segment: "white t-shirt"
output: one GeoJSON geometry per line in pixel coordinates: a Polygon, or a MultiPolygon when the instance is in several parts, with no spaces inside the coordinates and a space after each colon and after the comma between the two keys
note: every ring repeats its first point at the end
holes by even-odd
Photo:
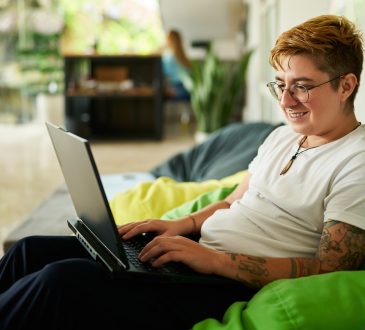
{"type": "Polygon", "coordinates": [[[219,250],[265,257],[313,257],[318,248],[324,221],[337,220],[365,229],[365,125],[362,125],[342,138],[319,147],[307,150],[297,156],[290,169],[285,175],[279,174],[298,148],[298,142],[302,136],[294,132],[290,126],[282,126],[273,131],[259,149],[258,154],[249,167],[251,177],[248,190],[241,199],[234,202],[229,209],[218,210],[203,223],[200,244],[219,250]]]}

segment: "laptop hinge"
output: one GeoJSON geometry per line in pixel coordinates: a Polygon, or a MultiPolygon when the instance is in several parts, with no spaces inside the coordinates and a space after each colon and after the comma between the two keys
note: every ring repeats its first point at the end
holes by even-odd
{"type": "Polygon", "coordinates": [[[103,244],[99,240],[85,224],[79,219],[71,219],[67,221],[69,226],[74,233],[76,237],[92,257],[95,260],[100,260],[111,272],[115,272],[127,269],[128,267],[120,260],[103,244]]]}

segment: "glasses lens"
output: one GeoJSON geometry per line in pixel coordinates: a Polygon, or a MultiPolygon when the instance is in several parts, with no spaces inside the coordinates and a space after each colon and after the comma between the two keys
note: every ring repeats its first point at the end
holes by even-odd
{"type": "MultiPolygon", "coordinates": [[[[299,102],[304,103],[308,102],[309,96],[308,90],[305,86],[294,84],[289,89],[285,89],[290,95],[293,99],[299,102]]],[[[271,94],[276,100],[280,101],[282,97],[284,89],[275,82],[271,82],[267,84],[267,86],[271,94]]]]}
{"type": "Polygon", "coordinates": [[[276,100],[279,100],[281,98],[282,92],[281,88],[278,86],[276,82],[271,82],[267,84],[267,88],[268,87],[271,94],[276,100]]]}
{"type": "Polygon", "coordinates": [[[299,85],[295,85],[295,84],[291,86],[290,91],[292,97],[302,103],[303,103],[307,102],[309,98],[309,94],[307,89],[305,86],[299,85]]]}

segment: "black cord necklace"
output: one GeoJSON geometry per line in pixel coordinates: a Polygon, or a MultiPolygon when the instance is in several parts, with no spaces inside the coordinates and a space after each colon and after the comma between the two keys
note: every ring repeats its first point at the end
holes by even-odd
{"type": "Polygon", "coordinates": [[[304,152],[317,147],[318,146],[308,148],[301,151],[299,151],[304,143],[307,139],[307,136],[302,136],[304,137],[300,140],[298,148],[294,155],[291,158],[285,166],[280,173],[280,175],[283,175],[287,173],[291,167],[294,161],[297,157],[300,154],[304,152]]]}
{"type": "MultiPolygon", "coordinates": [[[[302,136],[304,137],[300,140],[298,149],[285,166],[280,173],[280,175],[283,175],[287,173],[291,167],[294,161],[297,157],[300,154],[311,149],[319,147],[317,146],[312,147],[302,150],[303,151],[299,151],[302,146],[307,139],[307,136],[302,136]]],[[[361,126],[362,123],[358,121],[356,127],[351,130],[351,132],[353,131],[360,126],[361,126]]]]}

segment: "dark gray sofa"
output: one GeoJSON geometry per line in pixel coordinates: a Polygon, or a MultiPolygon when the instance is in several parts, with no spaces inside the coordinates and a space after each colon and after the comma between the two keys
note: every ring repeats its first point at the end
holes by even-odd
{"type": "MultiPolygon", "coordinates": [[[[220,179],[248,168],[249,163],[255,156],[260,145],[271,131],[280,126],[262,122],[255,123],[237,123],[231,124],[219,130],[211,135],[208,140],[185,151],[174,155],[147,173],[122,173],[110,176],[102,176],[103,185],[108,195],[112,196],[116,191],[116,186],[121,189],[127,189],[141,181],[167,175],[177,181],[202,181],[210,179],[220,179]],[[119,185],[112,185],[117,181],[119,185]]],[[[67,219],[76,216],[66,185],[62,185],[43,202],[16,228],[5,238],[3,247],[5,252],[20,238],[31,235],[67,235],[71,233],[66,223],[67,219]]]]}

